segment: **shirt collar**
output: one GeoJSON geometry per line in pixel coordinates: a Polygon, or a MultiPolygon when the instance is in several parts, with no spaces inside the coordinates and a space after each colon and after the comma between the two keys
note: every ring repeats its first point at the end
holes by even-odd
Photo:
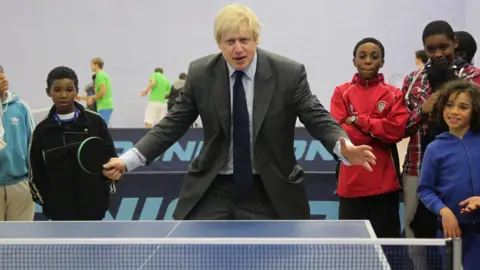
{"type": "MultiPolygon", "coordinates": [[[[253,80],[255,75],[257,64],[257,54],[256,52],[252,61],[249,66],[245,69],[243,71],[247,77],[251,80],[253,80]]],[[[229,77],[232,77],[235,71],[236,71],[227,61],[227,65],[229,73],[229,77]]]]}
{"type": "Polygon", "coordinates": [[[371,79],[372,80],[366,80],[361,78],[358,73],[354,75],[352,81],[353,84],[357,84],[361,85],[365,87],[376,85],[382,83],[384,83],[384,75],[381,73],[379,73],[376,77],[371,79]]]}

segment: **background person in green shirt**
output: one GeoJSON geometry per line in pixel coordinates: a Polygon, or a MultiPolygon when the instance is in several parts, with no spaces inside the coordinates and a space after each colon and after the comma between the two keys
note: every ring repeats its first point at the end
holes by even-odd
{"type": "Polygon", "coordinates": [[[112,89],[110,79],[107,73],[103,71],[104,63],[102,59],[97,57],[91,60],[91,70],[96,74],[95,81],[95,94],[91,96],[84,97],[87,101],[87,105],[91,105],[96,103],[97,111],[101,116],[107,125],[109,125],[114,106],[113,103],[112,89]]]}
{"type": "Polygon", "coordinates": [[[166,98],[170,93],[171,84],[168,79],[164,76],[162,68],[156,68],[150,77],[150,81],[147,89],[141,92],[141,96],[146,96],[150,92],[149,100],[146,108],[145,115],[145,127],[150,128],[155,125],[162,120],[165,115],[166,111],[166,98]]]}

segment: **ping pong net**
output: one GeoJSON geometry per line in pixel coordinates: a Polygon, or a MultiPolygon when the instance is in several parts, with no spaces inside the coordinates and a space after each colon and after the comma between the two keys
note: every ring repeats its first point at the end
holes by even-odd
{"type": "Polygon", "coordinates": [[[425,259],[429,269],[461,269],[461,240],[455,239],[383,239],[293,238],[141,238],[37,239],[1,239],[0,244],[0,268],[12,270],[23,269],[149,269],[230,269],[303,269],[354,270],[364,269],[375,270],[398,269],[414,269],[407,249],[413,247],[421,247],[428,250],[425,259]],[[444,259],[440,256],[439,249],[443,254],[444,259]]]}

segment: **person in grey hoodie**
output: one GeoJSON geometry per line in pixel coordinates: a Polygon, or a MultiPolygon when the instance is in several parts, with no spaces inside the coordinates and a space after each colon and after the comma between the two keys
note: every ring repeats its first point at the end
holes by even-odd
{"type": "Polygon", "coordinates": [[[183,88],[185,84],[185,82],[187,78],[187,74],[185,73],[181,73],[178,78],[174,83],[171,88],[170,94],[167,96],[165,97],[168,98],[167,106],[167,110],[170,111],[173,107],[175,105],[175,101],[177,97],[178,97],[180,92],[183,88]]]}

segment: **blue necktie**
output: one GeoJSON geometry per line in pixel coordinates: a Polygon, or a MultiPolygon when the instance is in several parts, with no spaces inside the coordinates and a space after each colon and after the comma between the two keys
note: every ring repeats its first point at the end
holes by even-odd
{"type": "Polygon", "coordinates": [[[235,183],[240,190],[244,192],[250,187],[253,181],[253,175],[251,162],[250,145],[250,129],[249,131],[250,121],[249,114],[247,106],[245,89],[243,88],[242,78],[245,72],[241,71],[235,71],[235,80],[233,88],[233,108],[232,112],[233,134],[233,178],[235,183]]]}

